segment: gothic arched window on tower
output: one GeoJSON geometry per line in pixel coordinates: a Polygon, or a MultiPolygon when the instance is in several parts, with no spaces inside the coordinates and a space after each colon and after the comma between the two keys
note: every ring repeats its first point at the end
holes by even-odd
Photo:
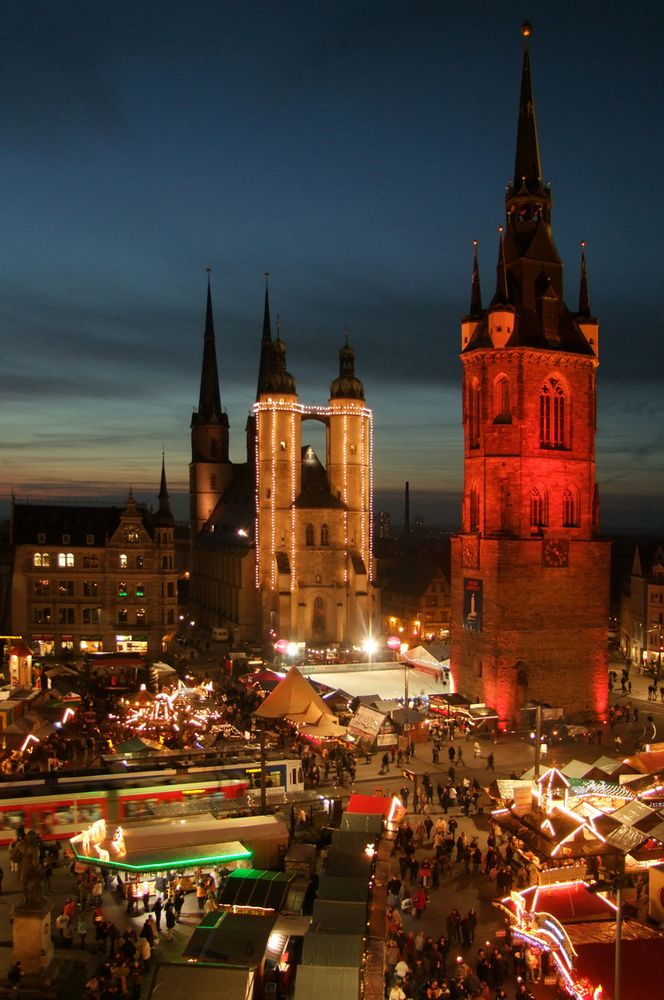
{"type": "Polygon", "coordinates": [[[314,546],[315,542],[314,535],[314,527],[312,523],[307,523],[305,530],[305,542],[306,546],[314,546]]]}
{"type": "Polygon", "coordinates": [[[509,377],[503,374],[498,377],[494,384],[494,423],[503,424],[508,424],[512,422],[511,405],[511,385],[509,377]]]}
{"type": "Polygon", "coordinates": [[[547,525],[547,505],[546,496],[538,487],[534,487],[531,492],[530,503],[530,523],[531,527],[542,527],[547,525]]]}
{"type": "Polygon", "coordinates": [[[312,621],[312,630],[315,635],[321,635],[325,633],[326,626],[325,617],[325,612],[323,600],[321,597],[316,597],[313,604],[312,621]]]}
{"type": "Polygon", "coordinates": [[[210,476],[210,488],[211,490],[215,490],[217,486],[217,478],[216,474],[212,473],[210,476]]]}
{"type": "Polygon", "coordinates": [[[547,448],[561,449],[566,447],[566,430],[565,395],[562,385],[554,378],[550,378],[545,382],[540,392],[540,447],[547,448]]]}
{"type": "Polygon", "coordinates": [[[564,527],[574,527],[578,526],[578,506],[574,492],[568,488],[563,491],[563,500],[562,523],[564,527]]]}
{"type": "Polygon", "coordinates": [[[473,379],[470,384],[468,391],[468,448],[478,448],[480,443],[480,389],[478,379],[473,379]]]}
{"type": "Polygon", "coordinates": [[[321,546],[329,546],[329,528],[327,524],[323,524],[321,527],[321,535],[320,533],[321,543],[320,541],[321,546]]]}
{"type": "Polygon", "coordinates": [[[479,493],[477,485],[474,484],[471,488],[469,502],[469,531],[479,531],[479,493]]]}

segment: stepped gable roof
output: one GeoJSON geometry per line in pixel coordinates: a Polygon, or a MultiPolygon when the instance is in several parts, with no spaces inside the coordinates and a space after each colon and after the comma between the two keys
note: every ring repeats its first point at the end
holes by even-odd
{"type": "Polygon", "coordinates": [[[321,463],[313,449],[309,446],[303,446],[301,454],[302,458],[301,469],[301,491],[295,501],[295,508],[326,508],[345,509],[346,506],[343,501],[332,493],[326,469],[321,463]]]}

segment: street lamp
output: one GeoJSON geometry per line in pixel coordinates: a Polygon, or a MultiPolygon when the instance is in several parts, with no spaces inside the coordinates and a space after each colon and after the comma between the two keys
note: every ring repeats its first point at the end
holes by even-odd
{"type": "Polygon", "coordinates": [[[377,642],[370,636],[363,642],[363,651],[367,654],[368,658],[369,666],[371,667],[374,655],[377,650],[378,646],[377,642]]]}

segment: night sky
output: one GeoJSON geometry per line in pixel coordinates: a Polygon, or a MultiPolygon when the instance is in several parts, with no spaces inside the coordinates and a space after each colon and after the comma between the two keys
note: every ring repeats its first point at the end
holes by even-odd
{"type": "Polygon", "coordinates": [[[35,0],[5,5],[0,40],[0,156],[2,239],[0,246],[1,451],[3,495],[125,497],[129,488],[148,503],[156,499],[163,446],[175,513],[185,516],[190,416],[198,398],[207,266],[212,280],[222,401],[230,417],[233,459],[243,459],[245,421],[255,394],[265,271],[269,271],[273,323],[278,313],[301,402],[325,402],[347,325],[375,420],[377,504],[401,520],[403,482],[411,480],[412,515],[455,527],[462,479],[460,318],[468,309],[473,239],[478,239],[484,303],[494,294],[498,226],[504,221],[504,189],[513,170],[524,17],[533,21],[531,52],[544,177],[553,184],[553,235],[566,266],[566,304],[577,308],[580,240],[586,240],[592,310],[600,319],[598,466],[603,526],[664,531],[662,288],[663,281],[664,11],[658,4],[502,2],[304,2],[35,0]]]}

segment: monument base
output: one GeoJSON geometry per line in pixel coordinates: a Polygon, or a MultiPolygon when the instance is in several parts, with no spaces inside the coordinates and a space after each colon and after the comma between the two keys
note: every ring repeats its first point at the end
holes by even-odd
{"type": "Polygon", "coordinates": [[[16,905],[13,912],[12,931],[13,948],[12,953],[12,961],[20,960],[24,974],[38,974],[43,972],[50,964],[53,959],[54,951],[51,935],[51,917],[52,907],[46,902],[40,907],[32,907],[22,904],[16,905]]]}

